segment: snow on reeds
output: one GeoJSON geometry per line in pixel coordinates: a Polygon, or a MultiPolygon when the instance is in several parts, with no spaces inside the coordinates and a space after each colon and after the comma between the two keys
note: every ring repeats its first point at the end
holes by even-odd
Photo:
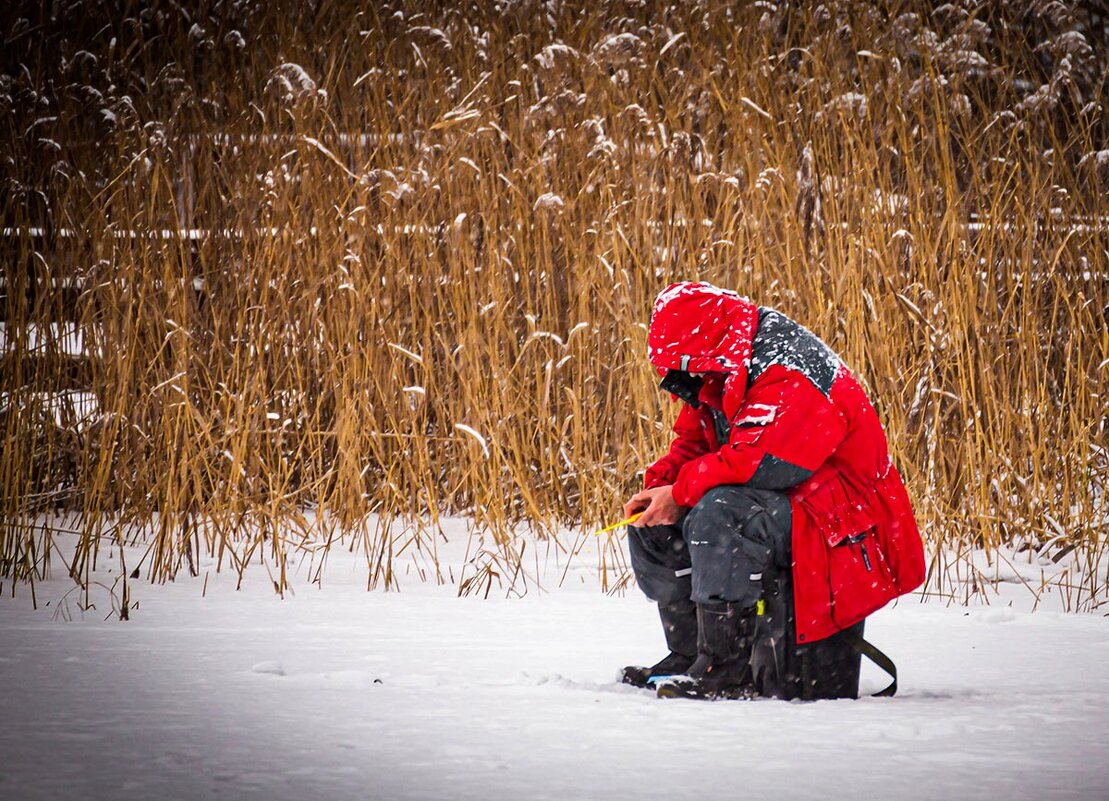
{"type": "MultiPolygon", "coordinates": [[[[393,559],[410,548],[434,553],[438,514],[467,514],[475,531],[473,574],[453,579],[463,592],[505,591],[524,576],[520,522],[551,536],[563,524],[589,531],[611,519],[666,441],[673,412],[645,361],[645,325],[655,292],[674,278],[705,278],[781,308],[829,340],[871,389],[935,555],[927,590],[952,597],[975,552],[1039,560],[1081,553],[1087,569],[1067,579],[1073,609],[1104,603],[1106,436],[1109,175],[1105,19],[1089,4],[864,2],[646,5],[627,2],[486,5],[384,2],[367,11],[342,0],[299,11],[264,3],[219,4],[208,15],[160,5],[112,17],[83,4],[16,3],[0,76],[3,129],[3,323],[0,575],[26,581],[61,563],[79,583],[125,532],[140,531],[147,555],[120,573],[165,581],[209,551],[236,570],[267,569],[281,590],[287,556],[298,548],[356,547],[365,553],[372,584],[394,584],[393,559]],[[74,512],[83,536],[76,552],[52,553],[41,513],[74,512]],[[85,397],[79,414],[57,399],[85,397]]],[[[628,582],[619,549],[608,549],[602,566],[615,588],[628,582]]]]}

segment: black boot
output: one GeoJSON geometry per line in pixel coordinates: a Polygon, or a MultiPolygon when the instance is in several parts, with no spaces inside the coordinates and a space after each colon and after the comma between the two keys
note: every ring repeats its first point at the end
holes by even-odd
{"type": "Polygon", "coordinates": [[[707,700],[728,699],[748,699],[756,696],[750,664],[754,609],[740,607],[729,602],[697,605],[698,635],[698,656],[685,675],[677,676],[657,683],[657,695],[661,698],[691,698],[707,700]]]}
{"type": "Polygon", "coordinates": [[[689,670],[696,658],[697,649],[698,627],[696,606],[692,601],[685,600],[667,604],[659,604],[659,614],[663,625],[666,643],[671,652],[656,664],[649,667],[641,666],[628,666],[623,669],[621,681],[637,687],[648,687],[655,678],[682,674],[689,670]]]}

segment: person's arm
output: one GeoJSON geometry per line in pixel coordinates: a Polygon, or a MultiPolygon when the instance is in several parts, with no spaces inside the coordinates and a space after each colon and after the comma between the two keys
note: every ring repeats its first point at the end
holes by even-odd
{"type": "Polygon", "coordinates": [[[702,428],[699,415],[695,409],[688,404],[684,404],[673,427],[675,436],[667,453],[660,458],[645,471],[644,488],[649,489],[672,484],[677,476],[681,467],[690,461],[706,453],[709,447],[702,428]]]}
{"type": "Polygon", "coordinates": [[[799,372],[780,364],[767,369],[748,389],[742,403],[731,417],[732,429],[728,444],[715,451],[686,462],[679,469],[674,481],[673,498],[679,506],[694,506],[711,487],[727,484],[741,484],[762,489],[784,490],[803,482],[830,456],[846,435],[847,422],[833,403],[799,372]]]}

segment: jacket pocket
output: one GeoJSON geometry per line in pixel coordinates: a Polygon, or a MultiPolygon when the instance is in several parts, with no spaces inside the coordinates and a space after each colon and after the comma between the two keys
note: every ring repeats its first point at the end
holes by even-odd
{"type": "Polygon", "coordinates": [[[829,542],[828,553],[830,598],[832,617],[836,624],[842,627],[850,626],[881,607],[898,594],[884,551],[875,535],[874,527],[856,533],[843,536],[834,545],[829,542]]]}
{"type": "Polygon", "coordinates": [[[822,468],[807,481],[798,487],[793,499],[807,514],[829,547],[837,546],[843,539],[874,527],[878,521],[873,504],[874,488],[866,488],[861,492],[851,488],[843,478],[833,470],[822,468]]]}

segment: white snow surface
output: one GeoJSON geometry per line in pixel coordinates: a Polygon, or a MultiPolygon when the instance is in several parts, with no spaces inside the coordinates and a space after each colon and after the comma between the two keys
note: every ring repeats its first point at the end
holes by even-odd
{"type": "MultiPolygon", "coordinates": [[[[0,610],[0,797],[8,801],[51,799],[436,799],[841,799],[1108,799],[1109,620],[1099,615],[1024,610],[1018,593],[969,608],[909,596],[869,618],[866,637],[896,659],[901,687],[897,697],[818,702],[665,700],[615,682],[620,665],[655,661],[664,649],[655,609],[634,588],[619,596],[600,591],[593,540],[568,569],[552,556],[523,596],[508,598],[494,586],[489,598],[457,597],[457,589],[401,575],[401,591],[366,591],[366,561],[341,549],[330,555],[321,586],[295,578],[294,593],[278,598],[264,568],[251,569],[243,586],[203,561],[199,576],[160,586],[131,581],[136,608],[129,622],[115,621],[105,589],[94,588],[95,609],[81,613],[64,573],[36,587],[39,610],[33,612],[29,592],[4,584],[0,610]]],[[[457,577],[464,561],[466,523],[447,520],[439,565],[457,577]]],[[[863,689],[883,687],[883,673],[864,662],[863,689]]],[[[106,559],[99,579],[112,583],[106,559]]]]}

